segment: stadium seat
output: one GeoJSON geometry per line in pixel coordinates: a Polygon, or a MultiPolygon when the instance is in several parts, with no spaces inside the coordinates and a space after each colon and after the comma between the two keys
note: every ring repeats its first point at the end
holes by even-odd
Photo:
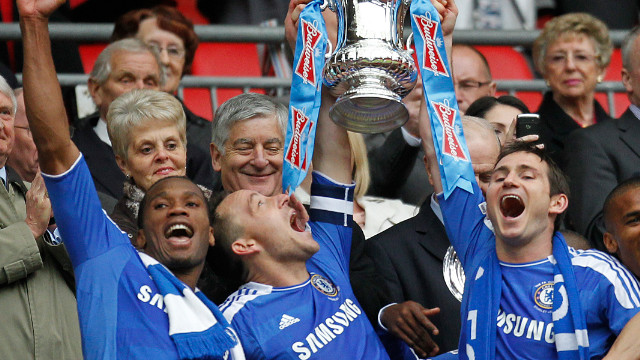
{"type": "Polygon", "coordinates": [[[93,68],[95,62],[97,58],[102,51],[109,44],[105,43],[91,43],[87,44],[80,44],[78,47],[84,70],[85,73],[90,73],[93,68]]]}
{"type": "MultiPolygon", "coordinates": [[[[612,54],[610,65],[608,67],[604,77],[605,82],[606,81],[622,82],[621,76],[622,64],[621,52],[619,48],[615,48],[612,54]]],[[[628,107],[630,103],[626,93],[614,93],[615,112],[614,113],[616,118],[620,116],[628,107]]],[[[605,109],[605,110],[609,111],[607,96],[605,93],[597,93],[596,98],[605,109]]]]}
{"type": "MultiPolygon", "coordinates": [[[[508,46],[473,46],[486,57],[494,80],[529,80],[535,78],[532,70],[526,57],[512,47],[508,46]]],[[[526,104],[532,112],[536,111],[542,99],[542,95],[537,92],[519,92],[515,95],[526,104]]],[[[507,94],[507,92],[499,91],[496,95],[498,96],[507,94]]]]}
{"type": "MultiPolygon", "coordinates": [[[[261,76],[261,67],[256,44],[252,43],[203,43],[198,47],[192,67],[192,74],[199,76],[218,76],[257,77],[261,76]]],[[[213,119],[210,93],[208,89],[184,88],[184,102],[194,113],[207,119],[213,119]]],[[[232,97],[243,92],[239,89],[218,89],[216,93],[218,105],[232,97]]]]}

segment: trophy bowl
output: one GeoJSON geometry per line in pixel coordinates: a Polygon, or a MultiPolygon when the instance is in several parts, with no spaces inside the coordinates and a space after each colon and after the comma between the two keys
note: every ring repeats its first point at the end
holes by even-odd
{"type": "Polygon", "coordinates": [[[343,18],[345,30],[343,38],[338,40],[338,50],[333,53],[326,62],[323,72],[324,83],[338,99],[329,112],[332,120],[351,131],[363,133],[376,133],[389,131],[403,125],[409,118],[408,111],[401,100],[415,87],[418,72],[410,51],[403,49],[402,42],[403,19],[410,2],[406,0],[329,0],[329,7],[336,12],[343,11],[343,18]]]}

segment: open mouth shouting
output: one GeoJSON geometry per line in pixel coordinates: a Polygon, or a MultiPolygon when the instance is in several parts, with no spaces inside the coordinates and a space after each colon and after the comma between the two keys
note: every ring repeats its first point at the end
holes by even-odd
{"type": "Polygon", "coordinates": [[[164,232],[164,236],[173,243],[178,244],[184,244],[190,242],[191,239],[194,233],[193,229],[190,225],[182,223],[176,223],[178,224],[173,224],[167,227],[164,232]]]}
{"type": "Polygon", "coordinates": [[[524,203],[520,197],[516,195],[512,194],[507,194],[509,195],[505,195],[501,198],[500,205],[500,210],[502,215],[506,218],[516,218],[521,215],[524,211],[525,207],[524,203]]]}
{"type": "Polygon", "coordinates": [[[292,229],[298,232],[302,232],[306,231],[307,227],[307,223],[304,218],[300,217],[297,212],[294,211],[291,215],[290,218],[290,224],[292,229]]]}

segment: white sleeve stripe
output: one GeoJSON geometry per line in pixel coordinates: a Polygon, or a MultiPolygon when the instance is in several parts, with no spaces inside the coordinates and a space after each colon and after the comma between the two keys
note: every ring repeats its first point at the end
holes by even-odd
{"type": "Polygon", "coordinates": [[[613,263],[593,256],[584,256],[585,254],[582,256],[577,256],[572,259],[572,265],[581,267],[588,268],[601,274],[613,285],[616,298],[622,307],[629,309],[640,306],[639,294],[636,286],[632,286],[636,289],[631,288],[633,282],[630,283],[628,277],[620,273],[620,269],[614,269],[613,263]]]}
{"type": "Polygon", "coordinates": [[[353,202],[350,201],[326,197],[312,196],[311,209],[317,210],[321,210],[333,212],[342,213],[349,215],[353,215],[353,202]]]}
{"type": "Polygon", "coordinates": [[[80,152],[78,157],[74,162],[69,169],[60,174],[53,175],[44,173],[45,172],[41,172],[42,177],[47,177],[53,179],[59,178],[63,177],[73,170],[79,162],[82,157],[82,152],[81,154],[80,152]]]}
{"type": "Polygon", "coordinates": [[[630,292],[630,296],[634,297],[634,294],[640,297],[640,285],[634,275],[629,272],[627,268],[614,258],[611,256],[598,251],[589,251],[583,255],[591,256],[607,263],[614,269],[623,280],[627,286],[627,290],[630,292]]]}

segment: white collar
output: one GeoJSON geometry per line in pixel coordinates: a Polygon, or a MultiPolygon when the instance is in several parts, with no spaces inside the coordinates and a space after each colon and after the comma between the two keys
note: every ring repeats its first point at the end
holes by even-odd
{"type": "Polygon", "coordinates": [[[97,123],[94,127],[93,129],[96,134],[100,139],[102,141],[107,144],[107,145],[112,146],[111,141],[109,137],[107,128],[106,121],[101,118],[100,118],[97,123]]]}

